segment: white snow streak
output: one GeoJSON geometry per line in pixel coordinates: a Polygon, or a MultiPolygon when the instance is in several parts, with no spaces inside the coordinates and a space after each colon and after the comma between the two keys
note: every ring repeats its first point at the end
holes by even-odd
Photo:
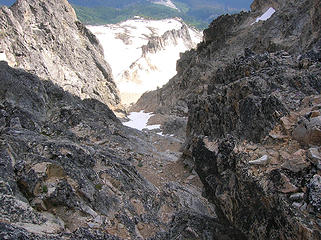
{"type": "MultiPolygon", "coordinates": [[[[265,13],[256,19],[255,23],[259,22],[260,21],[265,21],[267,20],[276,12],[274,8],[270,7],[265,13]]],[[[252,24],[254,24],[253,22],[252,24]]]]}
{"type": "Polygon", "coordinates": [[[140,130],[140,131],[144,129],[145,128],[150,129],[148,130],[159,129],[160,127],[160,125],[147,125],[147,123],[150,117],[154,115],[151,113],[144,113],[143,109],[142,111],[138,112],[131,112],[128,117],[131,120],[123,123],[123,125],[140,130]]]}

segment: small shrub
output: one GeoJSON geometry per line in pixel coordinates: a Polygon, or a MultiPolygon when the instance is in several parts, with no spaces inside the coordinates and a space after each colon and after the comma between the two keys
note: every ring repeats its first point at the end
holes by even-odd
{"type": "Polygon", "coordinates": [[[48,191],[48,187],[45,185],[43,185],[42,188],[42,193],[47,193],[48,191]]]}
{"type": "Polygon", "coordinates": [[[99,191],[100,190],[102,189],[103,185],[101,184],[96,184],[95,187],[95,189],[99,191]]]}

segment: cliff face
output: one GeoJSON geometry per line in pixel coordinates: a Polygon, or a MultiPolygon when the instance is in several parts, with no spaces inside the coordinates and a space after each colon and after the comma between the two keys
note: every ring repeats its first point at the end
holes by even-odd
{"type": "Polygon", "coordinates": [[[212,22],[204,32],[203,42],[199,44],[197,49],[184,53],[177,64],[178,74],[174,77],[162,88],[154,92],[144,94],[135,106],[137,110],[146,106],[145,100],[155,96],[156,101],[149,101],[148,110],[183,117],[188,115],[187,134],[183,159],[195,169],[204,184],[206,196],[216,205],[218,214],[225,217],[234,226],[241,231],[250,239],[320,239],[320,203],[319,199],[321,174],[320,135],[320,97],[321,87],[320,83],[321,59],[320,24],[316,19],[320,19],[320,1],[255,1],[252,5],[253,12],[222,16],[212,22]],[[266,21],[256,21],[271,6],[277,11],[266,21]]]}
{"type": "Polygon", "coordinates": [[[320,81],[320,62],[307,58],[303,60],[309,63],[302,69],[295,58],[284,52],[277,52],[272,54],[252,55],[235,60],[233,64],[227,66],[216,73],[209,86],[208,95],[196,98],[189,103],[189,114],[187,128],[187,146],[185,151],[186,159],[191,159],[196,170],[204,183],[208,198],[215,202],[231,222],[251,239],[320,239],[320,227],[318,217],[320,213],[320,201],[315,202],[315,198],[320,192],[320,159],[321,128],[319,104],[321,88],[320,81]]]}
{"type": "MultiPolygon", "coordinates": [[[[196,47],[196,43],[192,41],[192,35],[191,37],[190,31],[187,25],[183,23],[181,28],[176,30],[177,29],[170,30],[165,32],[162,36],[153,38],[151,38],[147,44],[142,47],[142,55],[145,56],[149,53],[156,53],[159,51],[163,50],[169,45],[177,45],[179,41],[183,41],[184,46],[185,44],[187,49],[195,48],[196,47]]],[[[197,34],[196,31],[195,34],[197,34]]]]}
{"type": "Polygon", "coordinates": [[[1,47],[9,64],[14,67],[19,67],[30,71],[45,79],[52,79],[65,90],[82,98],[93,98],[107,104],[112,108],[116,108],[120,101],[115,83],[114,83],[109,65],[104,60],[102,48],[94,35],[89,31],[77,19],[74,11],[67,0],[51,1],[19,0],[9,9],[6,7],[1,8],[0,16],[1,42],[1,47]]]}
{"type": "MultiPolygon", "coordinates": [[[[215,67],[204,68],[202,72],[206,77],[206,86],[200,95],[193,95],[193,99],[188,104],[187,140],[185,154],[186,161],[190,160],[204,183],[208,198],[212,200],[233,225],[247,235],[248,239],[320,239],[320,201],[314,200],[320,192],[320,136],[319,106],[321,87],[320,83],[321,59],[320,30],[314,20],[316,16],[320,17],[320,1],[296,1],[291,3],[277,2],[276,13],[266,22],[253,24],[251,31],[231,28],[233,24],[242,25],[248,21],[248,13],[232,16],[224,16],[213,22],[204,34],[204,43],[193,56],[192,61],[202,52],[209,52],[207,59],[214,62],[215,67]],[[216,61],[217,53],[225,52],[224,61],[220,59],[216,61]],[[243,55],[230,60],[236,50],[243,55]],[[230,29],[220,39],[223,29],[230,29]],[[232,49],[228,44],[240,44],[232,49]],[[239,46],[251,47],[240,51],[239,46]]],[[[194,77],[184,78],[184,86],[191,87],[194,77]]],[[[252,5],[261,4],[258,0],[252,5]]],[[[254,9],[262,9],[259,5],[254,9]]]]}

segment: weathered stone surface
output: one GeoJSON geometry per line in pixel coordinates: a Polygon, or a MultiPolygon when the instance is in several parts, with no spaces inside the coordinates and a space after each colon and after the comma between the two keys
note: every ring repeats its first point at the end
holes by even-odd
{"type": "Polygon", "coordinates": [[[312,111],[309,115],[308,119],[306,118],[301,119],[296,127],[293,132],[293,136],[296,140],[305,145],[312,146],[320,146],[321,144],[321,116],[313,117],[312,118],[313,114],[312,111]]]}
{"type": "Polygon", "coordinates": [[[260,158],[255,160],[249,161],[249,164],[254,165],[263,165],[263,166],[267,164],[268,164],[269,157],[267,156],[269,155],[264,155],[260,158]]]}
{"type": "Polygon", "coordinates": [[[108,105],[113,108],[117,108],[120,102],[118,91],[112,77],[111,69],[104,59],[102,47],[96,38],[83,24],[79,22],[73,9],[67,1],[63,0],[46,1],[24,0],[18,0],[10,9],[6,7],[2,7],[0,11],[0,28],[5,37],[1,42],[1,46],[4,53],[10,66],[19,67],[32,72],[45,79],[50,79],[60,86],[65,90],[82,98],[91,98],[96,99],[108,105]]]}
{"type": "Polygon", "coordinates": [[[285,169],[289,170],[296,173],[303,170],[309,166],[309,164],[306,160],[306,151],[301,149],[284,159],[286,161],[282,164],[282,168],[285,169]]]}
{"type": "Polygon", "coordinates": [[[295,201],[300,201],[304,199],[304,193],[294,193],[296,194],[292,194],[290,197],[290,200],[295,201]]]}
{"type": "Polygon", "coordinates": [[[159,106],[154,109],[161,112],[169,112],[176,107],[178,102],[185,102],[188,106],[187,138],[184,153],[185,161],[192,161],[197,172],[204,185],[206,197],[216,204],[219,213],[250,239],[317,239],[321,237],[318,222],[316,203],[308,194],[311,180],[318,170],[315,164],[311,164],[309,154],[306,154],[306,145],[316,145],[318,141],[318,124],[319,110],[317,100],[321,91],[320,78],[320,61],[321,43],[318,39],[320,35],[319,23],[315,23],[315,17],[320,18],[319,1],[258,1],[253,2],[253,12],[221,17],[214,21],[205,32],[203,41],[196,50],[185,53],[177,65],[178,74],[156,93],[159,98],[159,106]],[[252,24],[267,8],[272,6],[277,10],[268,21],[252,24]],[[298,135],[304,140],[301,145],[293,138],[299,125],[298,135]],[[269,163],[257,159],[265,155],[271,156],[269,163]],[[313,40],[307,36],[313,31],[313,40]],[[252,166],[253,163],[265,163],[258,166],[252,166]]]}
{"type": "Polygon", "coordinates": [[[321,164],[321,156],[320,149],[318,148],[310,148],[308,151],[308,155],[309,159],[313,164],[317,165],[321,164]]]}
{"type": "MultiPolygon", "coordinates": [[[[205,144],[202,138],[193,141],[192,153],[195,163],[195,168],[205,186],[206,196],[213,201],[219,210],[217,214],[222,214],[250,239],[291,239],[299,238],[303,235],[303,239],[319,239],[320,236],[318,227],[312,223],[317,221],[316,216],[305,211],[307,204],[318,204],[311,199],[306,203],[304,199],[304,193],[296,193],[301,188],[306,188],[308,183],[313,185],[313,189],[317,189],[315,181],[302,183],[301,181],[298,187],[295,179],[283,173],[281,169],[275,169],[268,173],[257,175],[255,171],[250,171],[246,158],[248,156],[244,153],[235,151],[235,146],[236,142],[231,137],[223,140],[218,140],[218,151],[208,149],[205,144]],[[292,194],[287,201],[286,195],[292,194]],[[311,221],[311,224],[306,224],[306,221],[311,221]],[[298,230],[293,229],[304,229],[304,231],[298,230]]],[[[313,190],[313,196],[315,197],[317,193],[313,190]]]]}

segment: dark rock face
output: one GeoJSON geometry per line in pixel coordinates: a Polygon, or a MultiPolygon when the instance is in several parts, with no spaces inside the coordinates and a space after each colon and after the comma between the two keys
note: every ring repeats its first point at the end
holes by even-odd
{"type": "Polygon", "coordinates": [[[319,202],[316,198],[319,187],[316,161],[312,164],[307,161],[305,149],[300,147],[299,142],[308,146],[319,145],[319,126],[318,122],[319,116],[318,100],[308,100],[313,96],[319,96],[321,90],[320,81],[320,62],[310,58],[298,59],[285,52],[280,52],[261,54],[254,54],[246,50],[246,56],[236,59],[225,67],[219,69],[211,77],[206,96],[195,97],[189,104],[189,115],[187,127],[187,145],[186,156],[192,156],[196,170],[204,184],[208,196],[235,227],[242,231],[251,239],[320,239],[320,229],[318,217],[319,211],[319,202]],[[197,140],[198,136],[207,136],[215,147],[206,146],[203,139],[197,140]],[[290,197],[297,192],[303,196],[308,196],[305,200],[296,198],[296,196],[290,197]],[[246,148],[240,147],[244,143],[246,148]]]}
{"type": "Polygon", "coordinates": [[[188,135],[203,135],[210,136],[215,138],[224,137],[230,134],[238,138],[244,138],[251,141],[258,142],[269,133],[278,121],[290,111],[297,109],[302,99],[306,96],[320,94],[321,87],[319,74],[320,70],[319,66],[317,62],[312,66],[307,69],[301,69],[296,59],[285,52],[279,52],[272,54],[265,54],[248,56],[235,59],[233,63],[223,68],[218,69],[216,74],[212,75],[208,88],[207,97],[197,97],[193,100],[189,102],[189,112],[188,135]]]}
{"type": "Polygon", "coordinates": [[[307,52],[303,52],[301,57],[282,50],[271,53],[258,54],[246,48],[243,57],[237,58],[218,69],[209,76],[206,94],[196,96],[189,103],[189,115],[187,129],[186,156],[191,156],[195,165],[195,169],[204,183],[207,197],[213,201],[219,210],[235,227],[243,232],[250,239],[320,239],[319,202],[316,197],[319,190],[318,160],[315,160],[316,154],[312,155],[313,161],[308,159],[306,153],[308,147],[319,146],[319,98],[321,89],[320,80],[320,62],[318,58],[319,45],[316,41],[307,52]],[[315,54],[308,54],[311,50],[315,54]]]}
{"type": "MultiPolygon", "coordinates": [[[[207,197],[213,201],[218,208],[218,212],[227,217],[230,222],[245,234],[250,239],[320,239],[320,229],[318,226],[318,219],[314,214],[318,214],[319,210],[309,213],[303,208],[306,208],[306,203],[291,202],[300,200],[294,195],[291,201],[287,198],[287,194],[280,194],[280,186],[289,185],[283,182],[288,179],[280,170],[276,169],[259,176],[252,172],[247,162],[248,156],[244,153],[239,153],[235,151],[235,140],[230,137],[221,140],[217,143],[218,147],[217,151],[210,150],[206,145],[202,139],[195,140],[192,154],[195,161],[195,168],[205,186],[207,197]]],[[[315,175],[311,181],[307,186],[311,189],[308,202],[316,208],[319,204],[316,196],[319,190],[319,176],[315,175]]],[[[312,171],[305,176],[309,178],[312,171]]]]}
{"type": "Polygon", "coordinates": [[[10,66],[22,68],[32,72],[45,79],[50,79],[60,86],[65,90],[82,98],[91,98],[96,99],[108,105],[114,109],[119,107],[120,99],[118,95],[118,91],[112,77],[111,69],[104,59],[102,48],[95,36],[81,23],[77,19],[74,11],[70,4],[65,0],[45,1],[27,0],[19,0],[9,9],[3,6],[0,11],[0,22],[1,40],[0,49],[5,55],[10,66]]]}
{"type": "Polygon", "coordinates": [[[208,29],[204,31],[204,41],[198,45],[197,49],[186,52],[177,63],[177,75],[162,88],[154,92],[146,93],[137,103],[144,106],[144,99],[150,99],[150,96],[157,96],[157,103],[153,102],[154,111],[188,118],[184,156],[185,161],[191,163],[204,184],[206,197],[216,205],[218,215],[243,233],[249,239],[320,239],[319,181],[320,177],[319,163],[320,133],[320,66],[320,20],[320,1],[257,1],[252,4],[253,12],[222,16],[212,22],[208,29]],[[273,7],[277,10],[268,21],[255,23],[256,18],[266,11],[268,7],[273,7]]]}

